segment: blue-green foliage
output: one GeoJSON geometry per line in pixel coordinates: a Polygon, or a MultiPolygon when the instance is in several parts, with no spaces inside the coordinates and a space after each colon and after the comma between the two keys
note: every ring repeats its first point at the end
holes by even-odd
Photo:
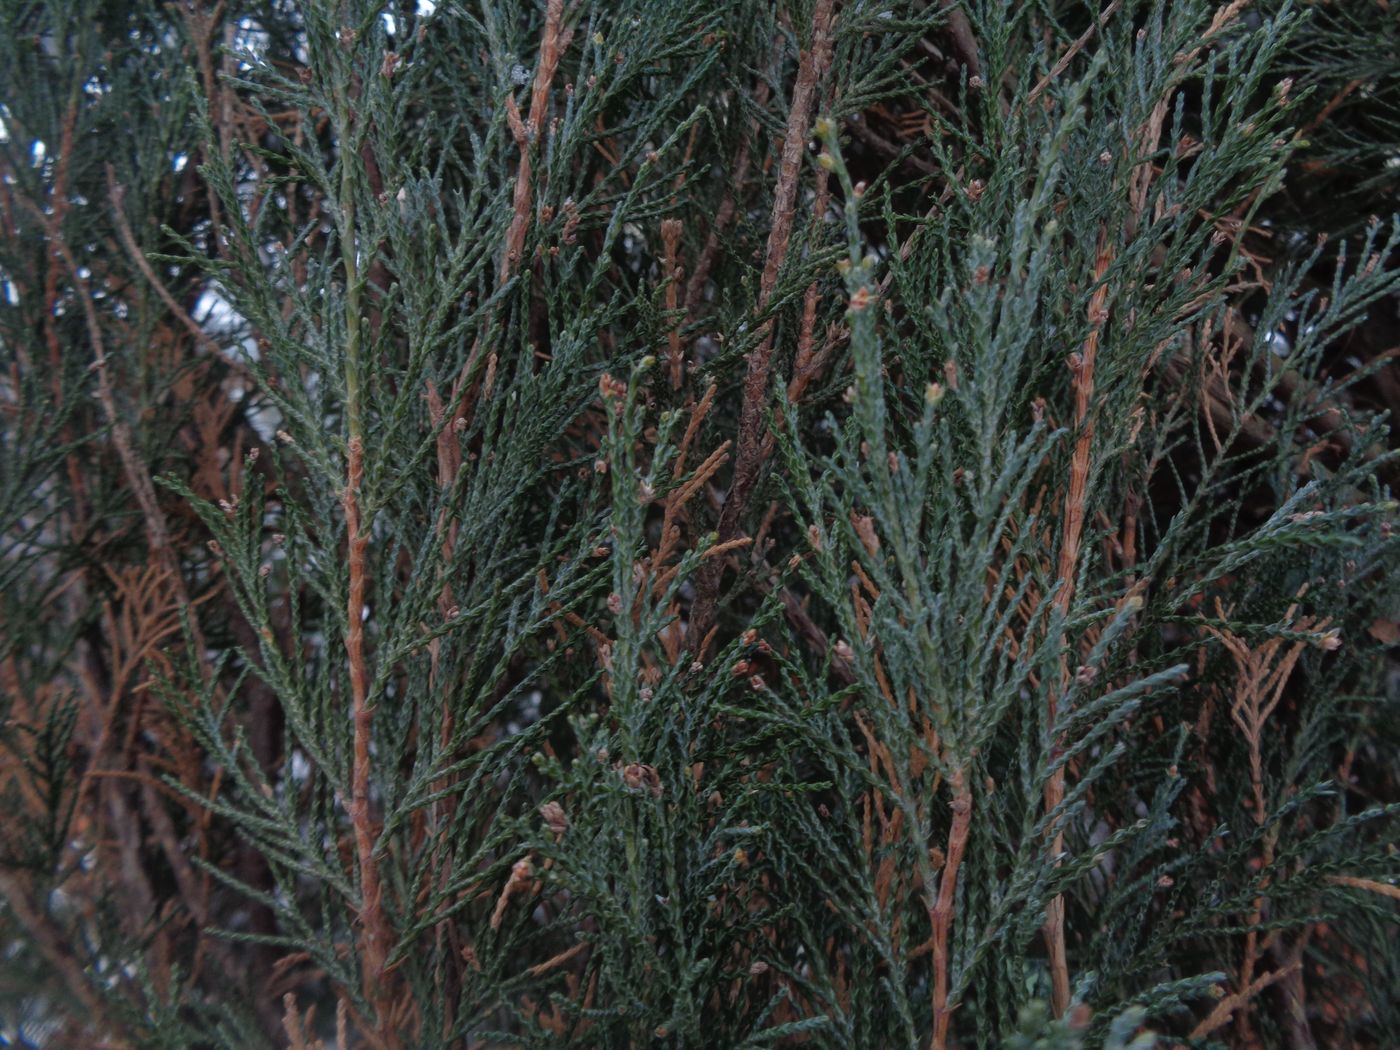
{"type": "Polygon", "coordinates": [[[54,1],[9,4],[0,27],[4,222],[0,303],[1,797],[12,814],[0,852],[0,930],[19,977],[0,980],[0,1040],[22,1046],[104,1025],[139,1046],[269,1046],[348,1029],[353,1045],[575,1047],[924,1047],[949,1015],[952,1046],[1147,1048],[1163,1031],[1202,1047],[1251,1025],[1269,1046],[1300,1022],[1340,1041],[1395,1030],[1396,698],[1385,630],[1397,617],[1396,456],[1379,396],[1387,360],[1353,344],[1400,296],[1396,217],[1298,217],[1295,196],[1321,163],[1367,165],[1365,206],[1394,205],[1394,70],[1339,48],[1348,17],[1274,2],[1243,14],[1204,3],[843,2],[797,166],[790,242],[772,243],[786,132],[825,1],[652,0],[228,3],[215,23],[172,4],[54,1]],[[763,458],[736,543],[714,532],[745,439],[763,458]],[[1275,1009],[1323,967],[1313,1005],[1341,989],[1368,1004],[1344,1021],[1275,1009]],[[691,637],[688,614],[709,563],[724,565],[713,637],[691,637]],[[1376,86],[1351,123],[1312,130],[1331,94],[1355,78],[1376,86]],[[1059,1020],[1047,915],[1062,902],[1072,1010],[1059,1020]],[[770,339],[763,434],[744,434],[739,407],[770,339]],[[363,623],[368,737],[352,724],[352,616],[363,623]],[[368,539],[365,603],[353,608],[347,509],[368,539]],[[393,936],[375,968],[365,941],[376,908],[393,936]],[[1276,694],[1250,700],[1249,679],[1288,662],[1276,694]],[[369,817],[354,817],[357,763],[368,760],[369,817]],[[162,626],[139,644],[122,632],[127,613],[162,626]],[[1210,1018],[1232,994],[1246,1020],[1210,1018]],[[352,442],[363,443],[363,478],[350,482],[352,442]]]}

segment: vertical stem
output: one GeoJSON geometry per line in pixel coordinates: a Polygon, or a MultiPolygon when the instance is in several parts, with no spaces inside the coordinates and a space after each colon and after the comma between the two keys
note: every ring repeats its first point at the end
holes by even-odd
{"type": "MultiPolygon", "coordinates": [[[[1071,364],[1074,371],[1075,419],[1078,435],[1072,457],[1069,485],[1065,502],[1065,525],[1058,566],[1059,589],[1055,606],[1066,616],[1071,606],[1078,558],[1087,511],[1087,490],[1094,432],[1090,411],[1094,392],[1094,375],[1099,339],[1106,316],[1107,285],[1103,279],[1112,260],[1105,228],[1100,229],[1095,270],[1096,286],[1090,298],[1088,313],[1091,326],[1082,351],[1071,364]]],[[[1052,1004],[1056,1017],[1064,1014],[1070,1003],[1070,981],[1064,934],[1065,908],[1063,896],[1057,895],[1048,904],[1044,930],[1052,977],[1052,1004]]],[[[1063,765],[1051,777],[1044,789],[1045,812],[1051,812],[1064,800],[1065,778],[1063,765]]],[[[1070,683],[1069,656],[1062,653],[1059,692],[1067,691],[1070,683]]],[[[1052,688],[1047,705],[1048,723],[1053,729],[1058,713],[1058,693],[1052,688]]],[[[1050,846],[1050,857],[1057,857],[1063,848],[1064,831],[1057,829],[1050,846]]],[[[1052,747],[1058,753],[1058,739],[1052,747]]]]}
{"type": "MultiPolygon", "coordinates": [[[[505,287],[519,266],[526,262],[524,255],[532,217],[532,202],[535,195],[530,150],[546,126],[551,86],[561,57],[572,39],[572,29],[563,29],[563,0],[548,0],[537,68],[531,92],[531,103],[528,115],[523,120],[513,94],[507,94],[504,105],[508,126],[520,152],[520,157],[512,200],[513,216],[507,229],[498,275],[498,286],[505,287]]],[[[488,346],[495,315],[493,310],[487,317],[454,383],[450,400],[456,417],[471,418],[475,393],[474,378],[483,348],[488,346]]],[[[483,399],[489,399],[493,365],[488,364],[483,399]]],[[[488,362],[494,361],[494,354],[488,354],[488,362]]]]}
{"type": "Polygon", "coordinates": [[[363,441],[363,429],[360,384],[360,365],[361,329],[359,313],[360,303],[360,284],[355,230],[356,216],[354,179],[350,166],[354,152],[349,148],[347,119],[342,134],[342,142],[340,204],[342,214],[341,249],[346,278],[346,406],[350,445],[363,441]]]}
{"type": "Polygon", "coordinates": [[[368,577],[367,551],[368,535],[364,533],[359,499],[364,470],[364,441],[361,378],[361,293],[356,234],[355,184],[351,165],[358,154],[352,147],[348,114],[341,126],[341,245],[346,284],[345,324],[346,410],[348,434],[347,482],[342,499],[346,520],[349,576],[346,645],[350,676],[353,747],[350,799],[347,809],[353,832],[360,879],[360,906],[362,977],[365,997],[375,1004],[381,1040],[388,1046],[398,1045],[389,1023],[390,996],[384,971],[391,935],[382,910],[382,890],[374,852],[375,838],[371,824],[369,795],[371,764],[370,747],[374,709],[368,698],[369,679],[364,648],[364,623],[368,577]]]}
{"type": "MultiPolygon", "coordinates": [[[[817,0],[812,17],[812,47],[800,55],[776,184],[765,261],[755,313],[760,315],[767,309],[788,251],[795,214],[799,180],[819,84],[831,61],[835,0],[817,0]]],[[[743,509],[757,481],[767,453],[764,407],[769,395],[773,329],[772,319],[764,323],[757,345],[748,353],[733,479],[722,506],[717,529],[720,543],[729,542],[738,534],[743,509]]],[[[725,564],[714,557],[701,568],[696,580],[696,597],[692,605],[687,640],[695,653],[700,654],[716,617],[716,602],[725,564]]]]}
{"type": "Polygon", "coordinates": [[[969,836],[972,810],[972,794],[963,769],[957,767],[949,775],[948,781],[953,793],[951,808],[953,819],[949,834],[945,863],[940,879],[937,901],[931,913],[933,982],[932,1001],[934,1030],[929,1050],[945,1050],[948,1040],[953,1009],[948,1006],[949,972],[949,937],[954,912],[957,878],[969,836]]]}
{"type": "Polygon", "coordinates": [[[683,376],[683,359],[680,330],[684,320],[675,313],[678,309],[681,273],[678,262],[679,245],[683,226],[679,219],[668,219],[662,221],[660,229],[664,248],[663,262],[665,279],[668,281],[665,294],[665,308],[672,319],[668,333],[668,357],[672,389],[680,389],[683,376]]]}

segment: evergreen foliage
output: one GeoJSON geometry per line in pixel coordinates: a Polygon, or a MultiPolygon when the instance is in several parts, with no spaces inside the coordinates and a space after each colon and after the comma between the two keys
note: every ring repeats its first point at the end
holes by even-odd
{"type": "Polygon", "coordinates": [[[0,1038],[6,1046],[219,1047],[1385,1047],[1400,1029],[1397,447],[1389,416],[1400,404],[1400,22],[1389,5],[1186,0],[609,0],[5,0],[0,18],[0,1038]]]}

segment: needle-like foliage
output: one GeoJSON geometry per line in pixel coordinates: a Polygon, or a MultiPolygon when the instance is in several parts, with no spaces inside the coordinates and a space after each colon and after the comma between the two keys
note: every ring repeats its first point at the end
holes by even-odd
{"type": "Polygon", "coordinates": [[[1400,1027],[1397,504],[1400,323],[1400,25],[1386,5],[1123,0],[437,0],[10,0],[0,12],[0,1043],[18,1046],[383,1048],[1383,1047],[1400,1027]]]}

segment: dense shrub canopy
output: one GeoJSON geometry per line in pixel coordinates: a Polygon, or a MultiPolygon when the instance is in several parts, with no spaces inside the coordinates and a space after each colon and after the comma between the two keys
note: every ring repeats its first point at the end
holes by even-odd
{"type": "Polygon", "coordinates": [[[44,1047],[763,1047],[1382,1047],[1400,1030],[1397,827],[1398,459],[1388,416],[1400,405],[1400,22],[1388,3],[1018,0],[4,0],[0,43],[0,1043],[44,1047]]]}

